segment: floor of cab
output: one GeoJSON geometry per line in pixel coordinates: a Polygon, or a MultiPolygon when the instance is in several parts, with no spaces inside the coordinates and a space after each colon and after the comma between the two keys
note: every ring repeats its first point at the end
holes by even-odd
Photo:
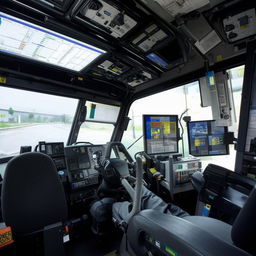
{"type": "Polygon", "coordinates": [[[66,256],[86,256],[84,255],[93,256],[115,256],[118,249],[120,245],[122,234],[120,233],[111,233],[110,235],[104,238],[99,239],[98,237],[92,234],[91,233],[88,237],[88,234],[75,241],[69,242],[65,245],[66,256]]]}

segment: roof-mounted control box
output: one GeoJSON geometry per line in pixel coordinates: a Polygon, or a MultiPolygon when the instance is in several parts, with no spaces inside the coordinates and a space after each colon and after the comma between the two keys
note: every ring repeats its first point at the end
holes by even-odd
{"type": "Polygon", "coordinates": [[[121,8],[110,1],[100,0],[87,0],[81,7],[77,13],[75,18],[86,23],[89,23],[94,26],[99,27],[112,36],[116,38],[121,38],[125,35],[137,25],[137,21],[128,15],[127,15],[126,11],[121,8]]]}

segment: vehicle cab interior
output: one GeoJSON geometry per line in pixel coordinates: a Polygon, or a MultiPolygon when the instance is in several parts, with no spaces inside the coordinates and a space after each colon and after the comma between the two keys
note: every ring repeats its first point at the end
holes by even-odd
{"type": "Polygon", "coordinates": [[[256,2],[248,0],[0,0],[0,255],[57,256],[227,256],[256,256],[256,30],[256,2]]]}

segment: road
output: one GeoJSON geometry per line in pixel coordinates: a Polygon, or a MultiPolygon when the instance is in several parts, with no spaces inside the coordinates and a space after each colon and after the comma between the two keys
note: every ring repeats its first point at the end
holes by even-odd
{"type": "MultiPolygon", "coordinates": [[[[21,146],[32,146],[33,150],[39,141],[54,142],[62,142],[66,143],[68,138],[71,126],[70,124],[41,124],[39,125],[34,125],[23,127],[0,130],[0,157],[4,155],[11,155],[19,152],[21,146]]],[[[79,141],[87,141],[91,142],[95,144],[101,144],[105,143],[110,140],[111,133],[108,131],[82,128],[79,137],[79,141]]]]}
{"type": "Polygon", "coordinates": [[[17,153],[20,149],[20,146],[30,145],[34,148],[38,143],[40,141],[47,141],[51,142],[56,141],[61,141],[66,142],[69,134],[70,125],[60,124],[42,124],[38,125],[34,125],[23,127],[0,130],[0,155],[4,154],[8,155],[17,153]]]}

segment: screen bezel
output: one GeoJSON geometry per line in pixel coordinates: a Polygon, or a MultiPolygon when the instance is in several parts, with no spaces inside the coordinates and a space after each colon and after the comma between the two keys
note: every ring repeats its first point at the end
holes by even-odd
{"type": "Polygon", "coordinates": [[[178,115],[158,114],[145,114],[142,116],[143,124],[143,135],[144,151],[149,155],[169,154],[174,154],[179,152],[179,132],[178,121],[179,123],[178,115]],[[152,153],[148,153],[148,150],[146,140],[147,142],[146,135],[146,118],[147,116],[154,117],[172,117],[176,118],[176,128],[177,146],[177,151],[169,152],[164,152],[152,153]]]}
{"type": "MultiPolygon", "coordinates": [[[[190,133],[190,129],[189,125],[190,123],[207,122],[216,122],[216,120],[202,120],[198,121],[193,121],[187,122],[187,133],[189,134],[187,134],[189,149],[189,154],[196,157],[218,156],[225,155],[229,155],[230,151],[229,150],[229,144],[224,144],[226,147],[226,153],[224,154],[213,154],[199,155],[195,155],[190,152],[192,151],[191,148],[190,133]]],[[[228,127],[226,126],[221,126],[219,127],[224,127],[224,137],[225,139],[225,134],[229,133],[228,132],[228,127]]]]}

